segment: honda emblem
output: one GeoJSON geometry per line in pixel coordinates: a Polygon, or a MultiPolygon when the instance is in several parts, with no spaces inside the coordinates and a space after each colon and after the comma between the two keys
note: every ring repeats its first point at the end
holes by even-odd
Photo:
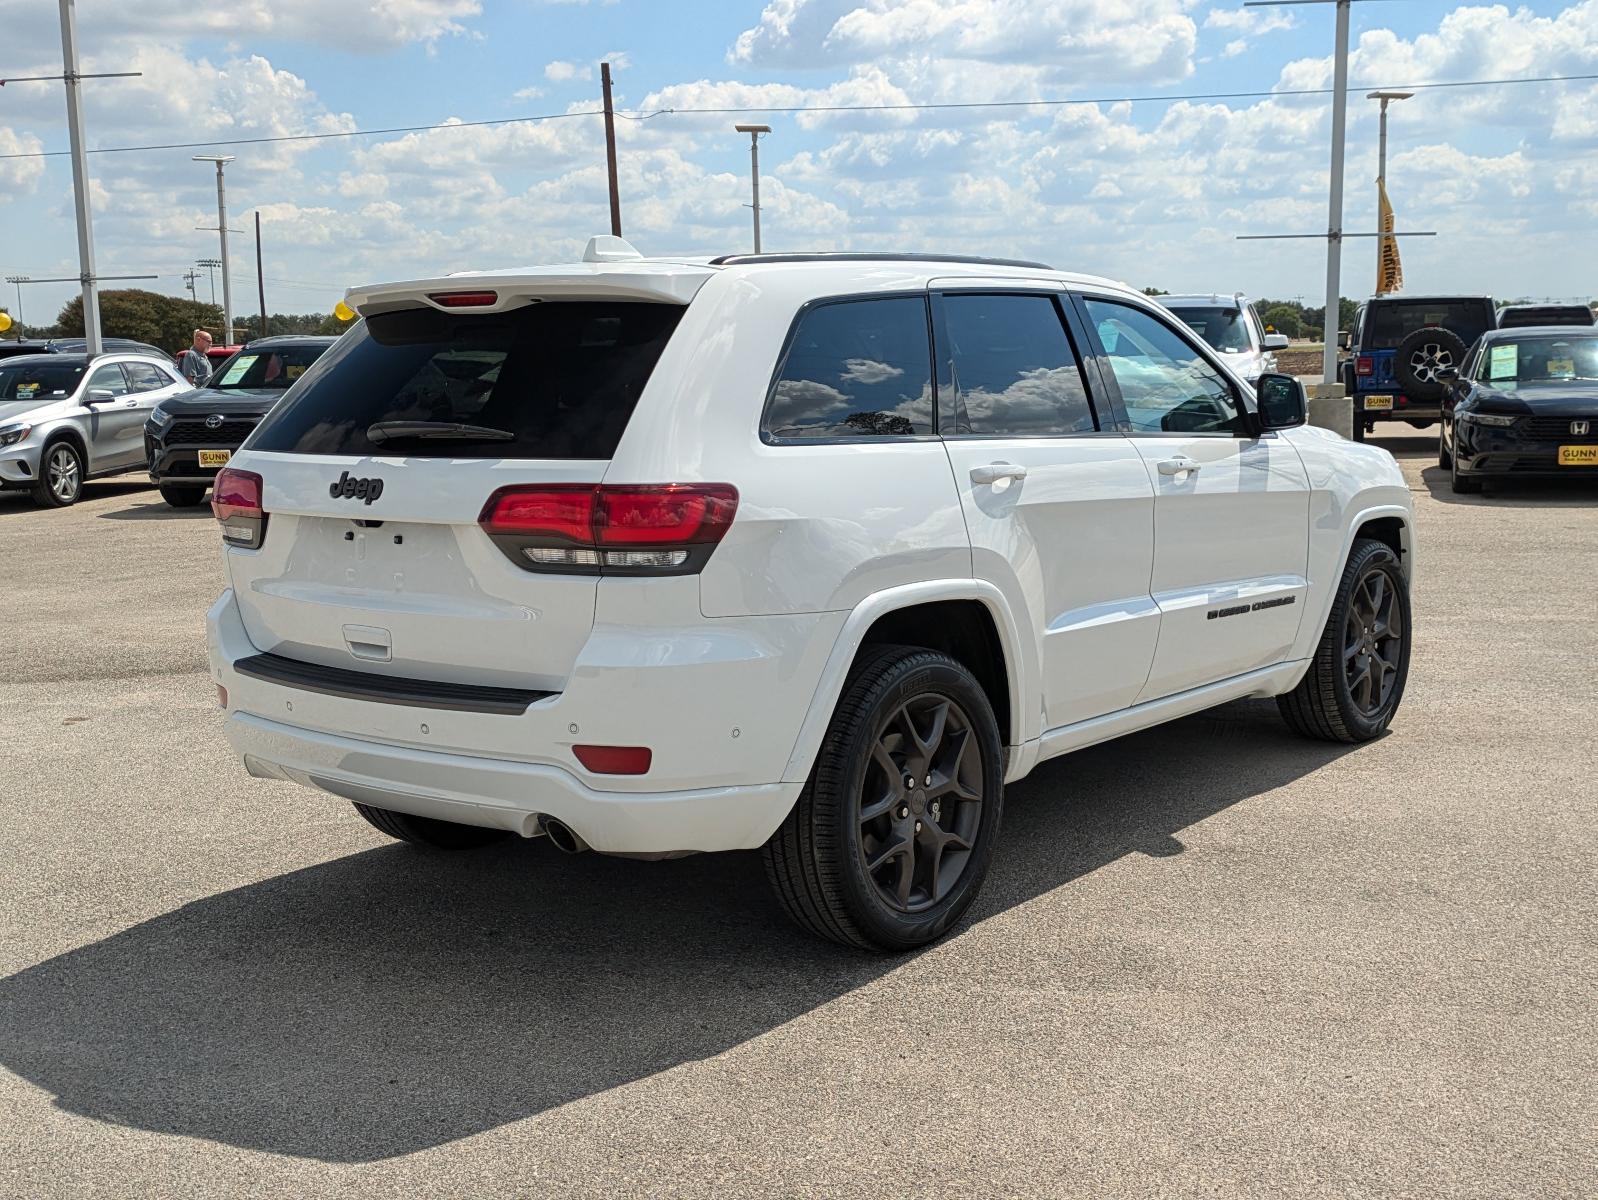
{"type": "Polygon", "coordinates": [[[1586,420],[1573,420],[1570,424],[1570,433],[1574,436],[1585,436],[1589,433],[1590,427],[1590,422],[1586,420]]]}

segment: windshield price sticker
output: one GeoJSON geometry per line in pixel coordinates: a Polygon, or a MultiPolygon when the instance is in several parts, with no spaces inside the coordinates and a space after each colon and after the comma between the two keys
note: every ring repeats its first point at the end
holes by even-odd
{"type": "Polygon", "coordinates": [[[224,374],[219,383],[223,386],[235,385],[258,359],[258,355],[251,355],[238,357],[224,374]]]}
{"type": "Polygon", "coordinates": [[[37,394],[40,389],[40,384],[36,382],[18,383],[16,390],[16,398],[20,400],[32,399],[37,394]]]}
{"type": "Polygon", "coordinates": [[[1515,379],[1518,375],[1518,343],[1491,346],[1490,363],[1490,378],[1494,380],[1505,379],[1515,379]]]}
{"type": "Polygon", "coordinates": [[[1563,379],[1575,378],[1575,364],[1573,358],[1550,358],[1547,362],[1547,373],[1550,378],[1563,379]]]}

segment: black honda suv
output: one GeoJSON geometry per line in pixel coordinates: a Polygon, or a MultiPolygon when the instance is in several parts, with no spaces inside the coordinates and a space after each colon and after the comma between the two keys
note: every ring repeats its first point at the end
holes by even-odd
{"type": "Polygon", "coordinates": [[[164,401],[154,409],[144,431],[151,478],[168,504],[178,508],[200,505],[215,474],[283,394],[336,339],[318,336],[275,336],[252,341],[218,367],[207,386],[164,401]]]}

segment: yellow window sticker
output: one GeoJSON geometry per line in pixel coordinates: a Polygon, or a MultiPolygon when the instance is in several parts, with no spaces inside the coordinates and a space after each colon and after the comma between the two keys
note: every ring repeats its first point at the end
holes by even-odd
{"type": "Polygon", "coordinates": [[[26,382],[17,384],[16,393],[16,398],[20,400],[32,399],[38,393],[41,385],[37,382],[26,382]]]}
{"type": "Polygon", "coordinates": [[[1549,378],[1556,379],[1569,379],[1575,377],[1575,366],[1573,358],[1549,358],[1547,365],[1547,373],[1549,378]]]}
{"type": "Polygon", "coordinates": [[[285,377],[291,381],[298,379],[305,372],[305,366],[302,364],[291,364],[285,365],[285,377]]]}
{"type": "Polygon", "coordinates": [[[1512,380],[1518,377],[1518,343],[1491,346],[1489,374],[1489,380],[1512,380]]]}

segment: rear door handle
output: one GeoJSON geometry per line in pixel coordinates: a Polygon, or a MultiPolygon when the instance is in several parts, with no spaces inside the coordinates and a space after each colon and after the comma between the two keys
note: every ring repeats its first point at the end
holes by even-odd
{"type": "Polygon", "coordinates": [[[980,485],[992,484],[1004,479],[1022,480],[1027,476],[1027,469],[1021,465],[1006,463],[994,463],[989,465],[975,467],[970,470],[970,477],[973,483],[980,485]]]}
{"type": "Polygon", "coordinates": [[[1159,461],[1157,467],[1159,474],[1166,476],[1173,476],[1200,469],[1201,464],[1183,455],[1177,455],[1170,459],[1159,461]]]}

